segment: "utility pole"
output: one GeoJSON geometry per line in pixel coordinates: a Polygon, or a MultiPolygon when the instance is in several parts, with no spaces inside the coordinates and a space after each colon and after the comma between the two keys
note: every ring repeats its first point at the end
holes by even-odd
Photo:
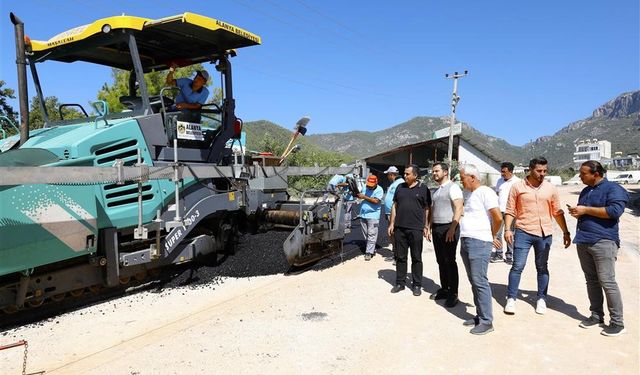
{"type": "Polygon", "coordinates": [[[445,74],[445,78],[453,78],[454,82],[451,107],[452,105],[452,112],[450,126],[449,134],[448,151],[448,161],[451,165],[452,161],[453,145],[454,134],[453,131],[455,123],[456,117],[456,107],[460,99],[460,98],[457,94],[457,86],[458,78],[464,77],[469,73],[466,69],[462,74],[456,72],[452,75],[448,74],[445,74]]]}

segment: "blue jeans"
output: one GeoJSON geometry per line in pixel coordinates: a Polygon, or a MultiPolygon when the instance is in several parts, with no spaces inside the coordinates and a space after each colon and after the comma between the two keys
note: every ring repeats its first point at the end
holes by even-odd
{"type": "Polygon", "coordinates": [[[461,257],[466,270],[469,281],[471,283],[474,301],[476,308],[476,315],[481,324],[492,324],[493,317],[492,310],[492,293],[487,274],[488,267],[491,255],[492,246],[492,242],[478,240],[473,238],[463,237],[461,240],[461,257]]]}
{"type": "Polygon", "coordinates": [[[522,272],[525,266],[530,248],[533,246],[535,255],[535,262],[537,273],[537,282],[538,286],[537,299],[546,299],[549,281],[548,260],[552,239],[551,235],[543,237],[532,235],[517,228],[514,235],[514,243],[513,264],[509,273],[507,293],[507,298],[511,298],[515,299],[517,296],[522,272]]]}

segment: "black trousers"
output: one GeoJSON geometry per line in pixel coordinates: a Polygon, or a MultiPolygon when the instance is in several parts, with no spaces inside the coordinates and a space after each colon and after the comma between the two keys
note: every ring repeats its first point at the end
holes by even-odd
{"type": "Polygon", "coordinates": [[[408,254],[410,249],[411,257],[411,269],[413,286],[421,286],[423,271],[422,255],[423,241],[423,231],[414,229],[402,228],[396,227],[394,233],[394,247],[396,259],[396,284],[402,285],[406,284],[408,254]]]}
{"type": "Polygon", "coordinates": [[[459,279],[458,268],[456,261],[456,249],[460,236],[459,226],[457,226],[453,242],[446,242],[446,234],[452,223],[446,224],[432,224],[432,237],[436,258],[439,268],[440,281],[441,289],[451,294],[458,294],[459,279]]]}

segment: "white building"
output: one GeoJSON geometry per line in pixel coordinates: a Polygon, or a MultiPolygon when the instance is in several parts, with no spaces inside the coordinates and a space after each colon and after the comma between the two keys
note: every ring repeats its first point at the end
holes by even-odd
{"type": "Polygon", "coordinates": [[[629,154],[626,156],[622,156],[622,152],[616,152],[613,158],[607,164],[615,169],[621,170],[632,169],[636,169],[640,168],[640,155],[636,154],[629,154]]]}
{"type": "Polygon", "coordinates": [[[611,143],[608,141],[593,139],[589,139],[580,141],[575,144],[575,151],[573,155],[573,160],[577,167],[584,162],[590,160],[599,161],[611,158],[611,143]]]}

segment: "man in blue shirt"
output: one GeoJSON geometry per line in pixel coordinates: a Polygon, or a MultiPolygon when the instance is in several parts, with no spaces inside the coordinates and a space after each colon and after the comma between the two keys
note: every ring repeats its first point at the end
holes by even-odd
{"type": "Polygon", "coordinates": [[[381,215],[381,204],[384,193],[382,188],[378,185],[378,181],[376,175],[370,175],[367,179],[365,192],[358,194],[358,198],[362,199],[363,201],[360,208],[360,218],[363,235],[366,241],[365,261],[369,261],[375,253],[375,249],[377,240],[380,215],[381,215]]]}
{"type": "MultiPolygon", "coordinates": [[[[204,70],[196,71],[196,74],[193,80],[188,78],[181,78],[175,79],[173,75],[176,67],[172,65],[166,78],[166,84],[176,86],[181,89],[175,99],[175,108],[182,111],[187,110],[191,113],[198,113],[193,110],[200,110],[205,103],[209,95],[209,90],[205,87],[209,77],[208,71],[204,70]]],[[[193,119],[198,118],[198,121],[192,121],[199,123],[199,113],[197,117],[192,115],[193,119]]]]}
{"type": "MultiPolygon", "coordinates": [[[[398,168],[394,166],[390,166],[388,169],[383,172],[387,177],[391,184],[390,184],[384,197],[385,216],[388,224],[389,222],[390,216],[396,189],[401,184],[405,182],[403,178],[399,176],[399,172],[398,168]]],[[[390,261],[393,260],[395,266],[395,252],[393,246],[393,240],[390,245],[394,256],[384,260],[390,261]]]]}
{"type": "Polygon", "coordinates": [[[586,186],[580,194],[577,207],[569,207],[570,214],[578,219],[576,235],[573,241],[576,245],[581,267],[585,275],[591,314],[589,318],[581,322],[579,326],[583,328],[604,327],[601,333],[606,336],[617,336],[625,332],[623,320],[623,305],[620,291],[615,278],[615,263],[620,244],[618,223],[629,198],[627,192],[620,185],[611,182],[604,178],[605,171],[601,164],[595,160],[582,163],[580,170],[580,178],[586,186]],[[610,326],[604,326],[603,290],[605,295],[610,316],[610,326]]]}
{"type": "Polygon", "coordinates": [[[399,176],[399,171],[396,166],[391,166],[383,172],[387,177],[391,184],[390,184],[384,197],[384,201],[385,213],[387,221],[389,221],[392,205],[393,207],[393,199],[398,185],[405,182],[403,178],[399,176]]]}
{"type": "Polygon", "coordinates": [[[342,175],[338,174],[336,174],[331,178],[327,184],[326,189],[328,193],[332,193],[338,195],[339,193],[339,189],[342,187],[347,186],[346,181],[346,177],[342,175]]]}

